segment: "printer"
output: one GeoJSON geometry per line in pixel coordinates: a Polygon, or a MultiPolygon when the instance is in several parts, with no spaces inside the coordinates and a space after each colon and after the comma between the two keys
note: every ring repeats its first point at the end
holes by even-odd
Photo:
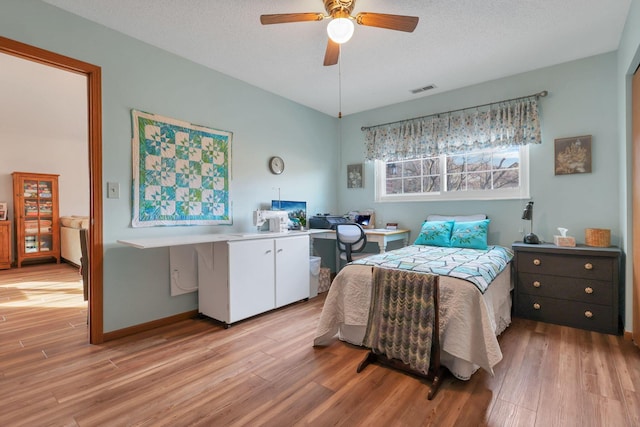
{"type": "Polygon", "coordinates": [[[309,227],[312,229],[335,229],[335,225],[347,223],[351,222],[349,219],[342,216],[334,216],[327,214],[317,214],[309,219],[309,227]]]}

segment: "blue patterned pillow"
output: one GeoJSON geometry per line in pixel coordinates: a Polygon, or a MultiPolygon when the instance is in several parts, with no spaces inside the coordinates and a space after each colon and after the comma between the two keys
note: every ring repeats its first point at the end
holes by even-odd
{"type": "Polygon", "coordinates": [[[414,245],[424,245],[450,247],[450,241],[451,231],[454,225],[454,221],[425,221],[422,226],[421,231],[417,239],[415,240],[414,245]]]}
{"type": "Polygon", "coordinates": [[[470,222],[456,222],[453,226],[450,242],[452,247],[479,249],[487,249],[487,239],[489,219],[470,222]]]}

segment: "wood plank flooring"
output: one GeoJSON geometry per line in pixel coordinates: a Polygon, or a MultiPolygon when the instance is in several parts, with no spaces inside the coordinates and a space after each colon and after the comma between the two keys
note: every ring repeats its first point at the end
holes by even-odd
{"type": "Polygon", "coordinates": [[[64,264],[48,264],[0,272],[0,426],[282,426],[305,425],[328,426],[636,426],[640,425],[640,349],[622,338],[516,318],[500,339],[504,357],[492,376],[481,370],[465,383],[448,376],[433,401],[426,400],[427,386],[422,380],[373,364],[357,375],[356,366],[367,351],[336,340],[329,347],[312,348],[313,335],[324,300],[322,296],[242,322],[226,330],[207,318],[196,318],[96,346],[89,344],[81,281],[77,268],[64,264]]]}

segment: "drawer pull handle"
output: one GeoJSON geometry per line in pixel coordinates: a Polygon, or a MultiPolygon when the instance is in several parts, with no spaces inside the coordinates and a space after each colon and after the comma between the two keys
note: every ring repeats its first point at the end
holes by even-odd
{"type": "Polygon", "coordinates": [[[587,310],[584,314],[586,318],[591,318],[593,317],[593,313],[591,311],[587,310]]]}
{"type": "Polygon", "coordinates": [[[585,293],[588,294],[592,294],[593,292],[593,288],[589,287],[586,287],[584,290],[585,293]]]}
{"type": "Polygon", "coordinates": [[[539,281],[534,281],[533,283],[533,287],[538,288],[542,285],[541,284],[539,281]]]}
{"type": "Polygon", "coordinates": [[[585,269],[587,270],[591,270],[593,269],[593,265],[590,263],[586,263],[584,266],[585,269]]]}
{"type": "Polygon", "coordinates": [[[535,310],[539,310],[541,307],[539,303],[535,303],[534,302],[533,307],[535,310]]]}
{"type": "Polygon", "coordinates": [[[533,264],[537,266],[541,265],[541,260],[539,259],[534,259],[533,262],[533,264]]]}

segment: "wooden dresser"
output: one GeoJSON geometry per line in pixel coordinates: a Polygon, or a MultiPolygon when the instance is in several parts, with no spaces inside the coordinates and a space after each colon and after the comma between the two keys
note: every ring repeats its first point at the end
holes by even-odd
{"type": "Polygon", "coordinates": [[[620,283],[619,278],[621,251],[617,247],[599,248],[580,245],[576,247],[559,247],[552,244],[534,244],[514,243],[512,247],[515,253],[513,265],[515,281],[514,300],[514,316],[612,334],[620,334],[619,291],[620,283]]]}
{"type": "Polygon", "coordinates": [[[11,225],[10,221],[4,220],[0,220],[0,269],[7,269],[11,268],[11,225]]]}

